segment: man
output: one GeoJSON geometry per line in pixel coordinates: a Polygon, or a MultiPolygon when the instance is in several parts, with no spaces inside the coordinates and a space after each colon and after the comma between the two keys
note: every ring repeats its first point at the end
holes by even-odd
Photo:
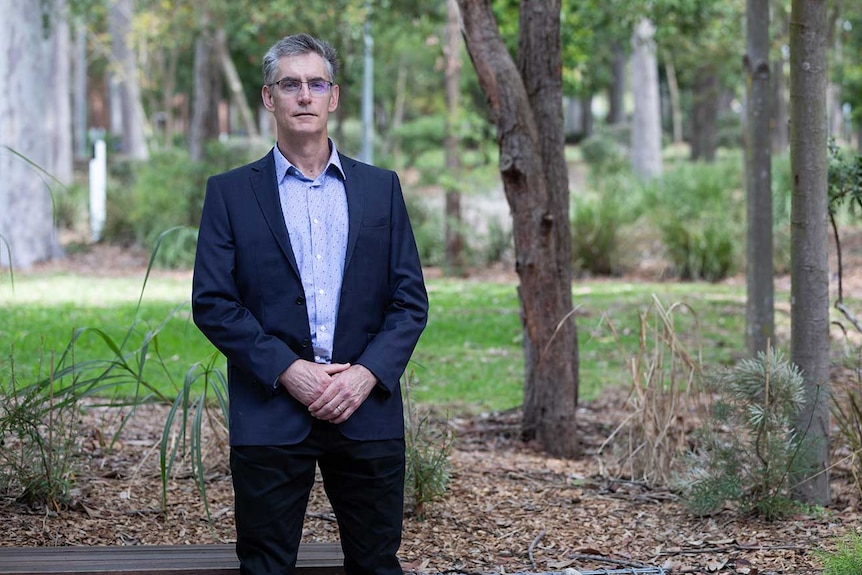
{"type": "Polygon", "coordinates": [[[303,33],[283,38],[269,49],[263,60],[262,104],[275,116],[278,142],[264,159],[208,179],[195,262],[192,301],[195,324],[227,358],[230,401],[231,468],[234,487],[238,555],[243,575],[294,572],[304,515],[317,464],[338,522],[347,574],[401,574],[396,554],[401,540],[405,454],[400,379],[427,320],[427,297],[418,255],[397,176],[392,172],[366,165],[339,153],[327,133],[327,117],[338,107],[337,58],[332,46],[303,33]]]}

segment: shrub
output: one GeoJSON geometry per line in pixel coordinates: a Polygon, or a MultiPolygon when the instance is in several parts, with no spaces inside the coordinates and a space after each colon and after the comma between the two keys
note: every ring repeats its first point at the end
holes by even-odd
{"type": "Polygon", "coordinates": [[[0,490],[29,505],[44,505],[55,511],[69,500],[70,490],[74,486],[75,462],[80,449],[78,427],[78,412],[76,404],[55,397],[53,381],[46,387],[19,387],[14,370],[14,357],[10,357],[9,367],[0,379],[0,474],[0,490]]]}
{"type": "Polygon", "coordinates": [[[623,264],[623,241],[626,227],[635,222],[640,208],[640,187],[624,173],[609,173],[594,181],[595,191],[590,191],[572,198],[572,254],[573,268],[597,275],[615,275],[622,272],[623,264]]]}
{"type": "Polygon", "coordinates": [[[740,262],[745,233],[745,207],[741,175],[741,162],[737,156],[711,164],[701,163],[682,164],[648,186],[646,190],[646,203],[652,207],[651,216],[661,235],[663,244],[677,276],[683,279],[721,280],[734,272],[740,262]]]}
{"type": "Polygon", "coordinates": [[[589,168],[591,177],[597,177],[624,171],[628,166],[628,158],[625,145],[620,142],[614,133],[604,130],[599,130],[581,142],[580,147],[582,158],[589,168]]]}
{"type": "Polygon", "coordinates": [[[411,507],[419,520],[424,520],[426,506],[444,495],[450,479],[450,470],[449,461],[453,440],[451,429],[444,426],[436,425],[431,421],[429,412],[425,411],[421,412],[412,404],[410,388],[410,379],[406,374],[403,383],[405,406],[405,434],[406,456],[405,499],[407,506],[411,507]]]}
{"type": "Polygon", "coordinates": [[[697,446],[690,454],[687,469],[681,480],[688,508],[697,515],[708,515],[720,511],[728,504],[734,504],[741,512],[757,512],[769,520],[781,518],[796,510],[798,505],[791,496],[789,478],[800,475],[807,468],[810,451],[793,430],[793,417],[805,404],[804,381],[798,368],[784,358],[781,352],[770,349],[753,359],[745,359],[707,381],[707,387],[717,398],[713,404],[709,418],[696,434],[697,446]]]}
{"type": "MultiPolygon", "coordinates": [[[[108,191],[107,215],[103,235],[106,241],[151,249],[166,230],[180,226],[197,228],[204,197],[206,179],[210,175],[224,171],[250,160],[255,152],[245,148],[239,149],[237,144],[224,144],[215,142],[207,147],[205,161],[196,164],[191,162],[187,150],[180,148],[167,148],[154,152],[147,163],[128,163],[112,167],[115,177],[108,191]]],[[[188,266],[193,259],[194,238],[187,232],[166,238],[156,265],[170,267],[188,266]]]]}

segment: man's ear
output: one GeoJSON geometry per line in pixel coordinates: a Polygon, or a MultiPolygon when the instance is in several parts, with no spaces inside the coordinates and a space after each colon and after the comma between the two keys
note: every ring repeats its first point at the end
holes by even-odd
{"type": "Polygon", "coordinates": [[[264,84],[261,90],[262,103],[267,110],[271,112],[274,110],[273,95],[270,86],[264,84]]]}
{"type": "Polygon", "coordinates": [[[330,100],[328,110],[330,113],[335,111],[337,109],[339,97],[339,85],[335,84],[331,86],[330,100]]]}

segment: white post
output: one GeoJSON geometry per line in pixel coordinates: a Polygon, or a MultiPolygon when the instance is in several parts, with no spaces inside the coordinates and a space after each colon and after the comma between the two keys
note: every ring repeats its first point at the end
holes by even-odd
{"type": "Polygon", "coordinates": [[[93,242],[98,242],[101,238],[106,216],[106,182],[107,178],[106,155],[106,145],[104,140],[100,139],[94,143],[94,155],[89,164],[90,204],[90,216],[91,238],[93,242]]]}

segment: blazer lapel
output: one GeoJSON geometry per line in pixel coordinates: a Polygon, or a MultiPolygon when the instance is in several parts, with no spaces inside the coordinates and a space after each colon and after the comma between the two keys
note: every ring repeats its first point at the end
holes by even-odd
{"type": "Polygon", "coordinates": [[[277,184],[277,177],[275,173],[275,163],[272,151],[252,166],[252,173],[250,177],[250,184],[264,218],[273,235],[297,276],[300,277],[299,271],[290,241],[281,206],[277,184]]]}
{"type": "Polygon", "coordinates": [[[365,206],[364,195],[366,187],[362,177],[361,171],[357,169],[357,161],[339,153],[341,162],[345,175],[345,187],[348,209],[348,238],[345,255],[344,268],[346,270],[352,256],[358,236],[365,206]]]}

